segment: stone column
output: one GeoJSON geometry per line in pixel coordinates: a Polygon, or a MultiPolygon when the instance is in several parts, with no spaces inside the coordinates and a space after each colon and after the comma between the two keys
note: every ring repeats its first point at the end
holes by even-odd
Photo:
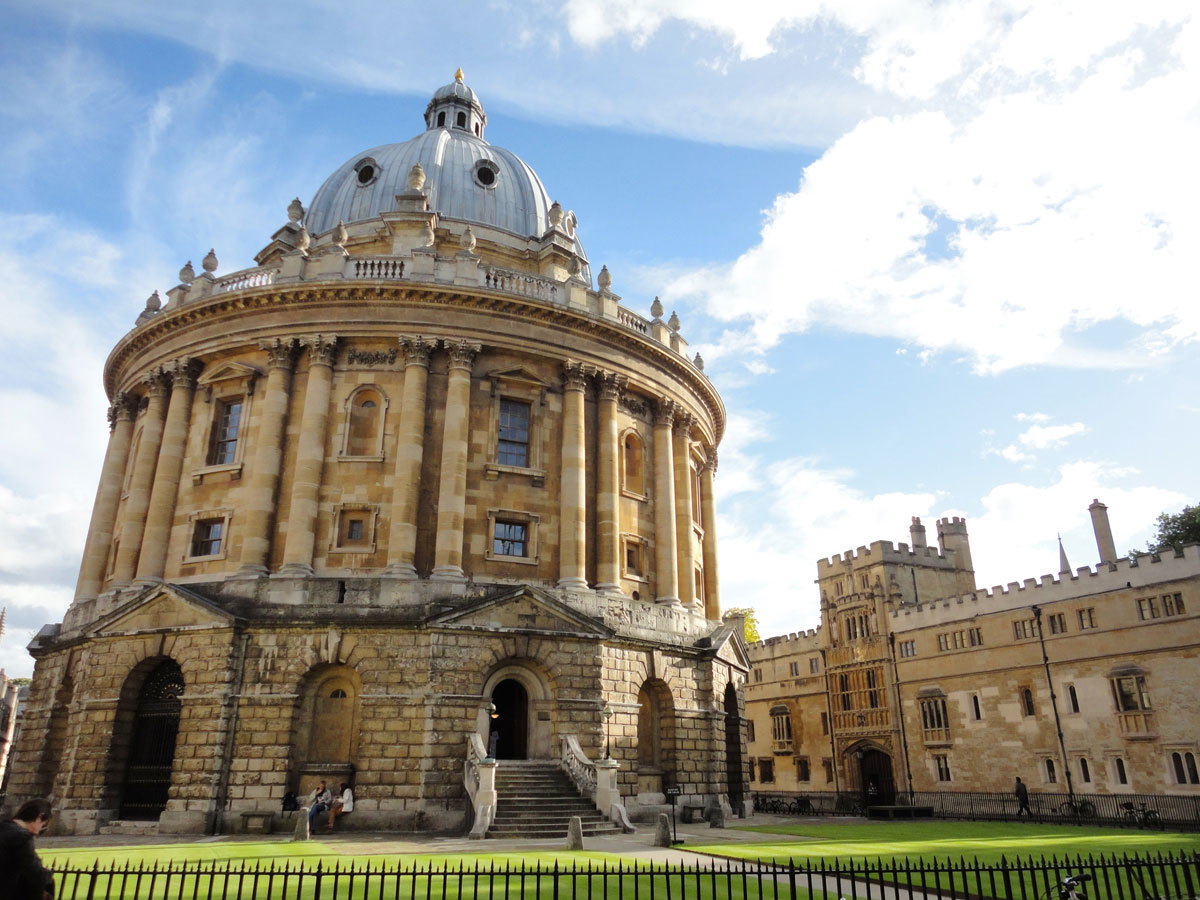
{"type": "Polygon", "coordinates": [[[417,518],[420,479],[423,457],[427,380],[431,353],[436,347],[436,341],[418,336],[402,336],[398,339],[405,356],[405,370],[402,400],[398,428],[388,549],[388,564],[384,574],[405,580],[416,580],[415,555],[418,529],[417,518]]]}
{"type": "Polygon", "coordinates": [[[689,609],[700,609],[695,589],[695,563],[690,458],[690,437],[693,418],[687,414],[677,414],[674,425],[673,452],[675,499],[675,517],[678,563],[678,585],[680,602],[689,609]]]}
{"type": "Polygon", "coordinates": [[[672,438],[672,425],[676,411],[676,403],[663,397],[658,403],[653,432],[655,483],[654,509],[655,513],[656,599],[659,603],[679,605],[678,584],[672,438]]]}
{"type": "Polygon", "coordinates": [[[170,378],[161,369],[146,376],[148,403],[124,509],[121,518],[118,554],[113,574],[113,587],[127,586],[133,578],[140,553],[147,509],[164,427],[163,417],[170,388],[170,378]]]}
{"type": "Polygon", "coordinates": [[[599,377],[597,494],[596,499],[597,520],[596,525],[597,553],[597,591],[620,591],[621,557],[619,508],[620,504],[618,401],[626,382],[625,377],[609,373],[601,373],[599,377]]]}
{"type": "Polygon", "coordinates": [[[313,575],[312,563],[319,506],[319,494],[323,473],[327,424],[334,362],[338,336],[319,334],[301,341],[309,352],[309,369],[295,465],[283,561],[279,575],[305,577],[313,575]]]}
{"type": "Polygon", "coordinates": [[[141,552],[137,566],[135,584],[151,584],[161,582],[164,574],[171,528],[174,518],[189,429],[199,363],[186,357],[173,362],[169,368],[172,380],[172,386],[159,454],[149,501],[141,552]]]}
{"type": "Polygon", "coordinates": [[[704,570],[705,606],[706,619],[720,620],[721,615],[719,597],[717,546],[714,483],[718,460],[716,449],[710,449],[701,473],[703,541],[702,554],[704,570]]]}
{"type": "Polygon", "coordinates": [[[75,595],[76,600],[94,598],[100,591],[111,550],[124,473],[127,466],[137,399],[122,393],[117,395],[108,411],[111,432],[91,517],[75,595]]]}
{"type": "Polygon", "coordinates": [[[450,357],[441,464],[434,568],[430,580],[462,583],[466,580],[462,565],[464,533],[466,474],[468,455],[471,373],[475,357],[482,349],[481,344],[464,341],[446,341],[445,345],[450,357]]]}
{"type": "Polygon", "coordinates": [[[268,574],[278,487],[284,449],[286,419],[289,405],[296,352],[296,340],[292,338],[277,339],[259,346],[268,354],[268,377],[261,401],[261,411],[255,439],[255,449],[248,487],[245,493],[245,514],[241,547],[241,558],[238,576],[254,578],[268,574]]]}
{"type": "Polygon", "coordinates": [[[564,384],[563,405],[561,463],[559,574],[558,588],[586,589],[586,451],[585,447],[584,396],[587,372],[583,364],[568,360],[561,365],[564,384]]]}

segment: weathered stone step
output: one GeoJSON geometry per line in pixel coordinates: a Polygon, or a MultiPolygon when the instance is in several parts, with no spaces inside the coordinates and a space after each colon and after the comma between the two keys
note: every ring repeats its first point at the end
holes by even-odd
{"type": "Polygon", "coordinates": [[[158,822],[145,820],[113,820],[98,828],[99,834],[112,835],[153,836],[158,834],[158,822]]]}

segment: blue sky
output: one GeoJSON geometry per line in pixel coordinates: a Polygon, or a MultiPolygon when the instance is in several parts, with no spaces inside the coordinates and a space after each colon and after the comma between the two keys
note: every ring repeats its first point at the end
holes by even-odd
{"type": "Polygon", "coordinates": [[[224,274],[251,265],[296,195],[307,203],[324,178],[357,151],[416,135],[427,99],[460,65],[489,112],[488,139],[523,156],[565,208],[574,210],[594,270],[606,263],[627,306],[646,312],[656,294],[683,319],[683,333],[702,353],[731,414],[717,479],[723,603],[757,607],[766,634],[816,625],[815,559],[880,539],[906,540],[910,516],[966,515],[981,587],[1057,572],[1056,532],[1076,567],[1096,561],[1085,508],[1095,496],[1108,503],[1119,548],[1142,546],[1158,512],[1198,500],[1197,474],[1200,199],[1200,28],[1190,3],[866,2],[849,11],[814,0],[729,4],[706,0],[578,0],[441,7],[341,2],[158,4],[120,0],[99,4],[44,1],[35,9],[8,2],[0,45],[0,305],[8,338],[0,369],[0,600],[9,610],[0,663],[12,675],[31,670],[22,647],[41,623],[59,620],[70,599],[106,438],[100,366],[153,291],[172,287],[179,267],[215,248],[224,274]]]}

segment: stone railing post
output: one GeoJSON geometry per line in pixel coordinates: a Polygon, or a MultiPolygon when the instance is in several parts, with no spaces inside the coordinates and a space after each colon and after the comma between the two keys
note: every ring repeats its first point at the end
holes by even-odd
{"type": "Polygon", "coordinates": [[[603,759],[595,762],[596,772],[596,786],[594,802],[598,810],[607,818],[611,818],[612,806],[620,803],[620,794],[617,785],[617,775],[619,768],[619,764],[616,760],[608,759],[603,759]]]}

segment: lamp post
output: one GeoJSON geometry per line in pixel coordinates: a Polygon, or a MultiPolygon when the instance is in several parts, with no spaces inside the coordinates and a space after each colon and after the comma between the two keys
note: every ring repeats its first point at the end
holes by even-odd
{"type": "Polygon", "coordinates": [[[611,750],[610,723],[613,713],[612,708],[606,704],[601,713],[605,723],[606,746],[605,751],[605,759],[611,759],[611,750]]]}

